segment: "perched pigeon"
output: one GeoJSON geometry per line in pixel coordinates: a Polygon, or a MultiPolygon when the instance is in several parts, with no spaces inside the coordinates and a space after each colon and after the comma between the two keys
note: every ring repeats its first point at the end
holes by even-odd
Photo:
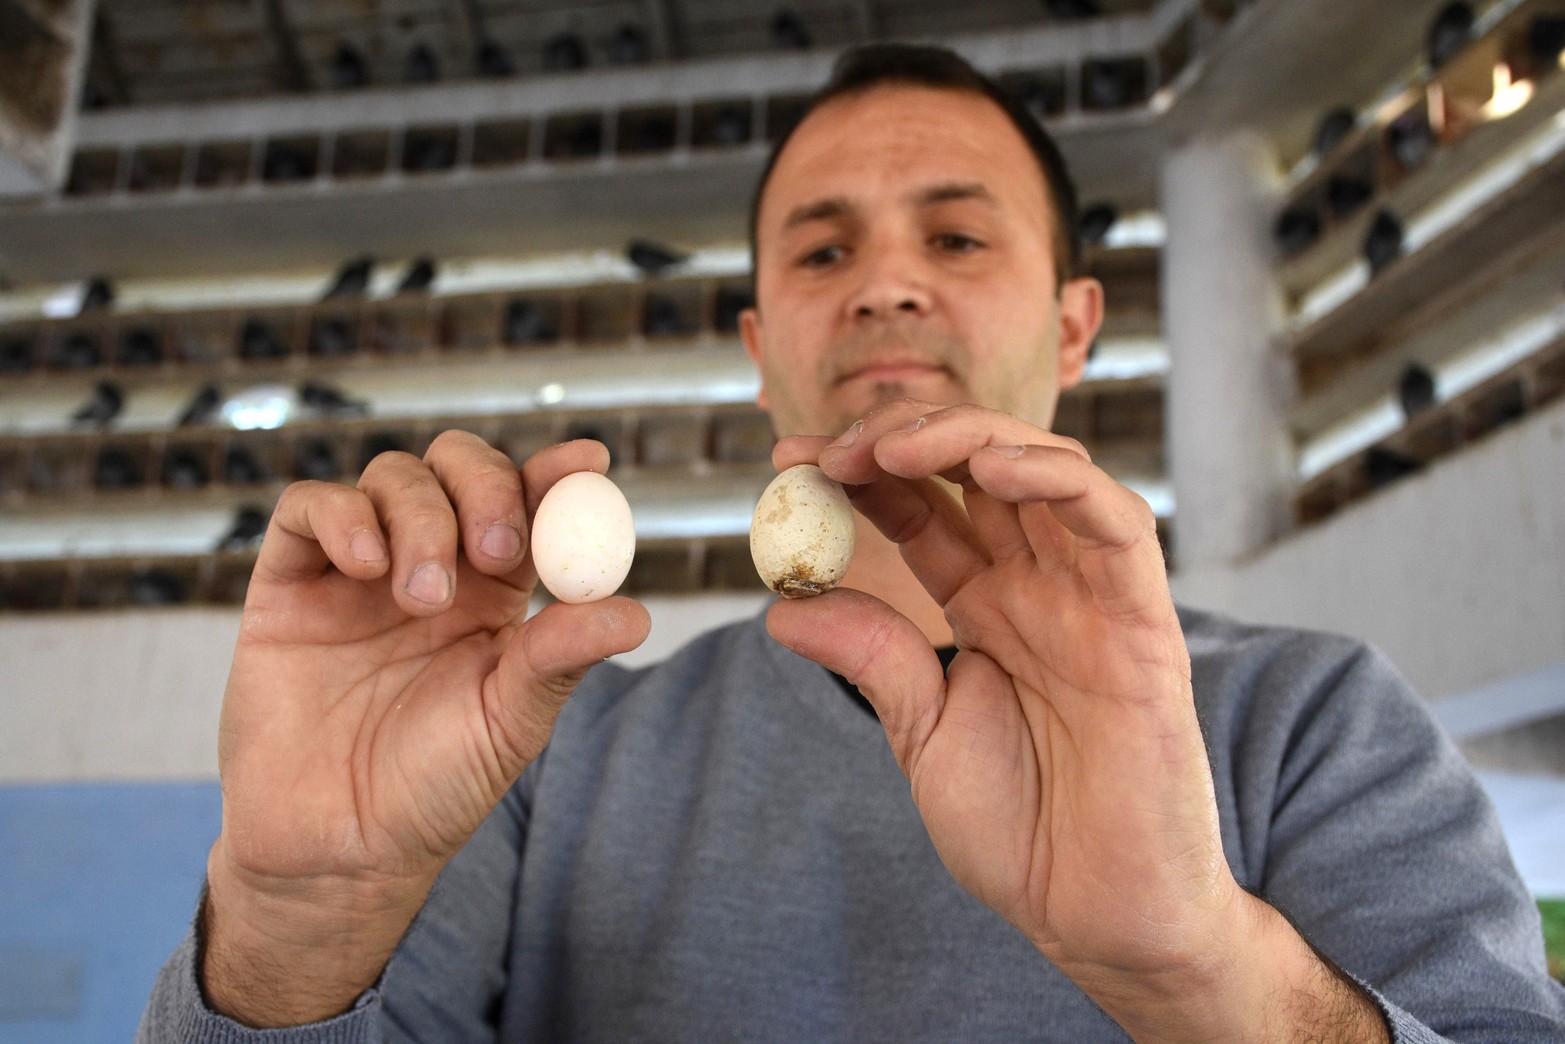
{"type": "Polygon", "coordinates": [[[349,399],[339,390],[330,386],[311,382],[307,382],[299,387],[300,402],[326,416],[332,417],[349,416],[366,416],[369,412],[368,402],[349,399]]]}
{"type": "Polygon", "coordinates": [[[1090,59],[1082,66],[1083,90],[1083,105],[1092,109],[1115,109],[1124,107],[1131,102],[1132,87],[1124,66],[1116,62],[1094,59],[1090,59]]]}
{"type": "Polygon", "coordinates": [[[433,51],[426,43],[420,42],[408,53],[404,73],[404,81],[411,84],[424,84],[437,82],[440,78],[438,59],[433,51]]]}
{"type": "Polygon", "coordinates": [[[1436,135],[1425,114],[1420,108],[1403,114],[1390,123],[1385,132],[1387,146],[1393,157],[1404,170],[1413,170],[1421,166],[1433,152],[1437,145],[1436,135]]]}
{"type": "Polygon", "coordinates": [[[1313,152],[1318,157],[1325,157],[1331,153],[1353,132],[1357,122],[1356,112],[1350,107],[1342,106],[1330,110],[1322,119],[1317,128],[1313,143],[1313,152]]]}
{"type": "Polygon", "coordinates": [[[1273,234],[1279,249],[1284,256],[1291,256],[1301,252],[1315,242],[1321,234],[1321,223],[1318,214],[1310,207],[1301,204],[1287,207],[1278,218],[1273,234]]]}
{"type": "Polygon", "coordinates": [[[1434,375],[1425,367],[1415,362],[1409,365],[1401,377],[1398,387],[1398,399],[1405,416],[1410,419],[1432,406],[1436,397],[1436,383],[1434,375]]]}
{"type": "Polygon", "coordinates": [[[476,72],[483,78],[504,78],[514,74],[514,66],[503,48],[492,40],[483,40],[477,49],[475,59],[476,72]]]}
{"type": "Polygon", "coordinates": [[[242,550],[257,544],[265,534],[269,521],[269,513],[255,506],[243,506],[237,511],[230,530],[218,541],[217,550],[224,551],[242,550]]]}
{"type": "Polygon", "coordinates": [[[663,245],[646,240],[636,239],[627,244],[626,256],[630,263],[645,275],[654,276],[660,275],[666,270],[689,260],[689,254],[676,251],[663,245]]]}
{"type": "Polygon", "coordinates": [[[1348,215],[1372,198],[1374,191],[1373,185],[1366,179],[1352,177],[1345,175],[1335,175],[1328,179],[1326,190],[1327,205],[1335,217],[1342,218],[1348,215]]]}
{"type": "Polygon", "coordinates": [[[671,336],[693,333],[693,326],[686,320],[676,300],[660,294],[649,294],[645,302],[643,324],[643,332],[648,336],[671,336]]]}
{"type": "Polygon", "coordinates": [[[1456,0],[1441,9],[1431,25],[1428,37],[1428,58],[1431,69],[1439,69],[1458,53],[1472,37],[1475,20],[1475,15],[1470,5],[1460,0],[1456,0]]]}
{"type": "Polygon", "coordinates": [[[240,335],[239,354],[242,359],[254,361],[283,358],[287,353],[287,348],[271,327],[261,320],[252,318],[247,320],[243,326],[240,335]]]}
{"type": "Polygon", "coordinates": [[[630,65],[647,63],[651,58],[651,48],[645,29],[633,23],[623,23],[616,31],[610,45],[610,58],[613,63],[619,65],[630,65]]]}
{"type": "Polygon", "coordinates": [[[429,290],[435,279],[437,272],[435,264],[431,258],[422,257],[415,260],[397,288],[397,293],[423,292],[429,290]]]}
{"type": "Polygon", "coordinates": [[[34,364],[32,343],[25,338],[15,337],[0,340],[0,372],[24,372],[30,370],[34,364]]]}
{"type": "Polygon", "coordinates": [[[133,574],[130,585],[130,598],[133,604],[140,606],[170,605],[185,602],[186,594],[184,582],[174,575],[164,570],[156,569],[142,569],[133,574]]]}
{"type": "Polygon", "coordinates": [[[329,67],[328,76],[330,86],[335,89],[352,89],[366,86],[369,78],[366,63],[361,53],[350,43],[343,41],[338,44],[329,67]]]}
{"type": "Polygon", "coordinates": [[[214,419],[222,403],[222,393],[216,384],[206,384],[198,390],[179,417],[177,423],[177,427],[184,427],[209,424],[214,419]]]}
{"type": "Polygon", "coordinates": [[[240,485],[264,481],[269,477],[266,470],[244,446],[234,445],[229,447],[224,460],[223,479],[226,483],[240,485]]]}
{"type": "Polygon", "coordinates": [[[770,24],[770,37],[772,45],[776,48],[784,50],[801,50],[811,48],[813,41],[809,32],[797,14],[790,9],[781,8],[776,11],[770,24]]]}
{"type": "Polygon", "coordinates": [[[715,113],[712,120],[710,135],[712,143],[719,145],[735,145],[742,144],[748,140],[750,135],[750,111],[738,106],[724,106],[715,113]]]}
{"type": "Polygon", "coordinates": [[[156,333],[144,327],[135,327],[125,331],[120,338],[115,360],[119,365],[136,366],[148,366],[160,363],[163,357],[162,345],[156,333]]]}
{"type": "Polygon", "coordinates": [[[141,485],[143,481],[141,469],[135,460],[126,450],[112,446],[107,446],[100,449],[95,461],[93,473],[93,485],[101,490],[114,490],[131,488],[141,485]]]}
{"type": "Polygon", "coordinates": [[[82,369],[94,367],[101,363],[102,358],[99,338],[88,331],[76,331],[55,343],[50,353],[50,362],[54,367],[66,369],[82,369]]]}
{"type": "Polygon", "coordinates": [[[101,277],[96,277],[88,281],[85,287],[79,309],[80,314],[105,309],[113,303],[115,295],[111,284],[105,279],[101,277]]]}
{"type": "Polygon", "coordinates": [[[1363,466],[1365,479],[1370,489],[1378,490],[1418,471],[1421,466],[1419,462],[1409,457],[1381,447],[1374,447],[1367,452],[1364,458],[1363,466]]]}
{"type": "Polygon", "coordinates": [[[323,299],[342,297],[362,296],[368,288],[373,267],[373,258],[363,257],[346,263],[339,271],[332,286],[323,294],[323,299]]]}
{"type": "Polygon", "coordinates": [[[507,345],[550,342],[558,339],[558,330],[550,324],[534,302],[525,298],[515,298],[508,305],[504,319],[503,338],[507,345]]]}
{"type": "Polygon", "coordinates": [[[342,317],[322,317],[315,320],[311,326],[309,349],[311,354],[324,357],[339,357],[351,354],[357,349],[357,339],[353,323],[342,317]]]}
{"type": "Polygon", "coordinates": [[[342,468],[330,443],[319,439],[309,439],[301,442],[296,448],[293,473],[295,478],[303,480],[334,481],[341,477],[342,468]]]}
{"type": "Polygon", "coordinates": [[[192,489],[204,487],[209,482],[209,474],[206,462],[194,450],[181,448],[170,451],[164,458],[162,470],[162,481],[165,486],[174,489],[192,489]]]}
{"type": "Polygon", "coordinates": [[[102,381],[97,384],[87,401],[70,418],[73,423],[101,427],[105,427],[119,415],[124,405],[124,395],[114,382],[102,381]]]}
{"type": "Polygon", "coordinates": [[[1367,233],[1364,243],[1364,255],[1370,266],[1371,275],[1376,275],[1402,255],[1403,243],[1403,227],[1394,213],[1387,208],[1378,212],[1367,233]]]}

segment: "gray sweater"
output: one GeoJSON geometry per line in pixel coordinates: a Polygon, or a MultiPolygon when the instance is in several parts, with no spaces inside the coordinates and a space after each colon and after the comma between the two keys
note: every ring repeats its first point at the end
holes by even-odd
{"type": "MultiPolygon", "coordinates": [[[[377,985],[347,1015],[313,1026],[261,1036],[211,1013],[201,1001],[189,939],[161,972],[140,1031],[143,1041],[1070,1041],[1120,1041],[1127,1037],[1017,932],[954,883],[935,855],[878,723],[851,702],[824,669],[776,645],[757,618],[703,635],[663,664],[632,672],[608,664],[592,672],[563,711],[549,747],[448,867],[377,985]]],[[[1565,1041],[1565,990],[1546,977],[1537,909],[1514,870],[1492,808],[1460,756],[1389,663],[1359,642],[1240,624],[1181,610],[1216,788],[1225,852],[1238,881],[1282,910],[1321,953],[1370,988],[1401,1041],[1565,1041]]]]}

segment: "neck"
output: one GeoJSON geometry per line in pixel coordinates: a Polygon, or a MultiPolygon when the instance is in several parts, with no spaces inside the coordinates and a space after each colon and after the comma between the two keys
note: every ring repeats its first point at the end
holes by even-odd
{"type": "Polygon", "coordinates": [[[914,623],[935,648],[953,644],[952,632],[942,609],[922,586],[905,563],[898,547],[861,516],[856,515],[855,550],[853,560],[840,586],[865,592],[880,599],[914,623]]]}

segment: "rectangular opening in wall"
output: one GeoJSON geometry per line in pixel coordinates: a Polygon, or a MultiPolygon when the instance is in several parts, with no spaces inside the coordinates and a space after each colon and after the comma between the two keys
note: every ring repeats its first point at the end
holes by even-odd
{"type": "Polygon", "coordinates": [[[202,143],[198,148],[194,174],[194,183],[202,189],[233,187],[246,183],[249,179],[254,159],[252,142],[244,141],[202,143]]]}
{"type": "Polygon", "coordinates": [[[716,462],[726,464],[761,464],[769,461],[775,438],[770,419],[758,411],[748,411],[740,413],[725,413],[713,417],[710,423],[712,459],[716,462]]]}
{"type": "Polygon", "coordinates": [[[551,117],[545,126],[544,157],[551,162],[579,161],[597,158],[603,150],[604,128],[602,114],[597,112],[566,114],[551,117]]]}
{"type": "Polygon", "coordinates": [[[688,337],[700,333],[704,302],[704,288],[698,284],[649,286],[642,298],[641,332],[650,339],[688,337]]]}
{"type": "Polygon", "coordinates": [[[460,136],[458,128],[453,126],[411,127],[405,134],[402,153],[402,168],[405,172],[414,174],[443,172],[452,169],[457,163],[460,136]]]}
{"type": "Polygon", "coordinates": [[[625,583],[626,593],[682,592],[690,590],[693,586],[691,550],[683,545],[669,544],[651,546],[638,550],[625,583]]]}
{"type": "Polygon", "coordinates": [[[761,595],[766,589],[757,572],[748,544],[744,542],[721,541],[709,543],[706,549],[702,585],[705,589],[739,591],[751,591],[761,595]]]}
{"type": "Polygon", "coordinates": [[[374,309],[369,324],[369,341],[373,350],[392,355],[411,355],[430,349],[437,341],[436,307],[427,301],[408,301],[404,302],[389,302],[374,309]]]}
{"type": "Polygon", "coordinates": [[[29,372],[39,364],[39,348],[42,338],[38,328],[22,324],[0,328],[0,374],[13,374],[29,372]]]}
{"type": "Polygon", "coordinates": [[[1089,59],[1082,64],[1080,72],[1080,91],[1081,107],[1088,111],[1113,111],[1135,107],[1144,103],[1149,98],[1149,73],[1146,60],[1138,55],[1130,57],[1089,59]]]}
{"type": "Polygon", "coordinates": [[[634,156],[666,152],[674,149],[677,143],[678,111],[675,107],[666,105],[644,108],[628,109],[619,113],[616,132],[615,149],[617,154],[634,156]]]}
{"type": "Polygon", "coordinates": [[[753,133],[754,105],[749,98],[703,102],[693,107],[692,116],[692,146],[698,148],[728,148],[749,144],[753,133]]]}
{"type": "Polygon", "coordinates": [[[378,177],[386,173],[390,165],[391,133],[384,130],[373,130],[340,134],[334,139],[332,157],[332,174],[334,178],[347,180],[357,178],[378,177]]]}
{"type": "Polygon", "coordinates": [[[691,414],[668,414],[641,417],[637,432],[639,463],[646,467],[688,467],[705,458],[707,451],[707,425],[704,417],[691,414]]]}
{"type": "Polygon", "coordinates": [[[346,308],[316,311],[311,318],[307,344],[309,355],[318,358],[343,358],[356,354],[361,347],[358,309],[346,308]]]}
{"type": "Polygon", "coordinates": [[[534,454],[552,445],[559,440],[560,428],[557,424],[558,417],[544,416],[508,422],[502,426],[498,436],[496,446],[509,457],[515,466],[519,468],[534,454]]]}
{"type": "Polygon", "coordinates": [[[120,161],[120,151],[116,149],[84,149],[74,154],[65,189],[66,194],[72,196],[88,196],[108,194],[116,188],[120,161]]]}
{"type": "Polygon", "coordinates": [[[65,323],[54,326],[50,333],[46,355],[46,363],[51,369],[64,370],[80,370],[101,366],[107,359],[109,354],[105,351],[106,331],[97,321],[88,321],[65,323]]]}
{"type": "Polygon", "coordinates": [[[445,349],[459,351],[478,351],[493,348],[497,343],[497,302],[492,298],[486,296],[452,298],[439,304],[438,344],[445,349]]]}
{"type": "MultiPolygon", "coordinates": [[[[560,296],[535,294],[518,296],[506,300],[500,314],[499,331],[500,343],[512,347],[551,345],[574,333],[564,328],[566,313],[564,300],[560,296]]],[[[492,323],[485,328],[485,336],[493,338],[494,328],[492,323]]]]}
{"type": "Polygon", "coordinates": [[[577,301],[577,340],[584,345],[622,343],[630,339],[637,326],[639,295],[630,288],[605,287],[582,292],[577,301]]]}
{"type": "Polygon", "coordinates": [[[263,158],[262,174],[264,181],[275,184],[297,183],[315,178],[319,169],[321,142],[316,136],[292,136],[273,139],[267,142],[263,158]]]}
{"type": "Polygon", "coordinates": [[[1067,74],[1063,67],[1017,70],[1003,74],[1000,78],[1001,85],[1022,101],[1038,120],[1050,119],[1065,113],[1068,102],[1067,74]]]}
{"type": "Polygon", "coordinates": [[[532,125],[529,120],[502,120],[477,123],[474,133],[472,165],[480,168],[501,167],[523,164],[529,159],[532,125]]]}
{"type": "Polygon", "coordinates": [[[66,568],[60,563],[16,563],[0,566],[0,609],[19,611],[48,611],[67,608],[72,585],[66,568]]]}
{"type": "Polygon", "coordinates": [[[738,282],[720,284],[714,291],[712,299],[711,329],[719,335],[730,336],[738,333],[741,313],[754,305],[754,297],[749,280],[738,282]]]}

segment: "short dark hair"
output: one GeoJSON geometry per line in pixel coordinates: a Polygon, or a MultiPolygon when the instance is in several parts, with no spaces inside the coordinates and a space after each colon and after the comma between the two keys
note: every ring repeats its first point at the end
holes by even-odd
{"type": "Polygon", "coordinates": [[[749,232],[753,271],[758,266],[757,231],[761,201],[779,157],[802,120],[828,101],[886,85],[904,85],[976,93],[993,101],[1012,122],[1037,159],[1055,220],[1053,250],[1057,278],[1061,283],[1079,274],[1082,252],[1076,189],[1057,145],[1025,103],[948,48],[887,42],[854,47],[840,55],[826,84],[808,99],[800,116],[772,148],[750,203],[749,232]]]}

